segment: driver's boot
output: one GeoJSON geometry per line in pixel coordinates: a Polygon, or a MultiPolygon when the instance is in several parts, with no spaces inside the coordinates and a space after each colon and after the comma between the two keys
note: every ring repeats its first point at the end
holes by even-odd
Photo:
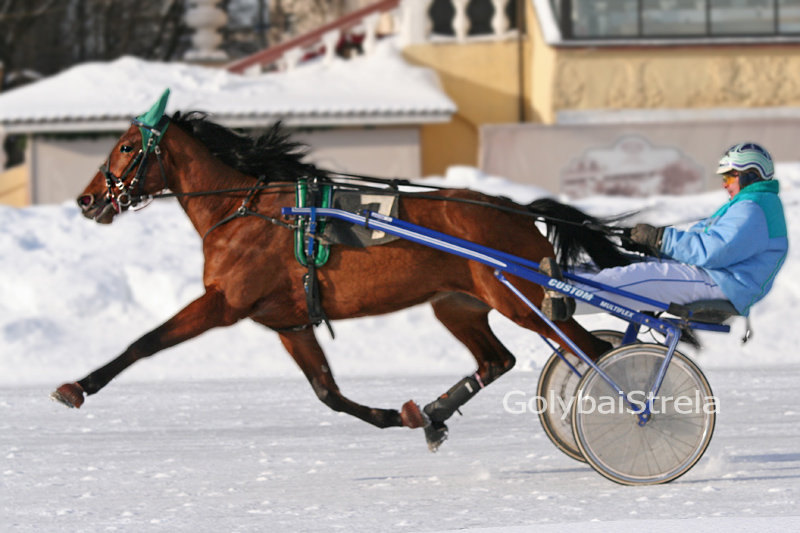
{"type": "MultiPolygon", "coordinates": [[[[555,290],[546,290],[544,299],[542,300],[541,309],[546,317],[553,321],[565,321],[572,317],[575,311],[576,305],[574,299],[555,290]]],[[[555,259],[551,257],[546,257],[541,260],[539,266],[539,272],[560,281],[564,281],[563,275],[559,266],[555,259]]]]}

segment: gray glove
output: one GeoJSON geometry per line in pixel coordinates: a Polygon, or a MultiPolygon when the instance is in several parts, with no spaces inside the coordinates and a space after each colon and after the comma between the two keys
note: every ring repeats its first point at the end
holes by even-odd
{"type": "Polygon", "coordinates": [[[660,251],[664,229],[663,227],[657,227],[647,224],[636,224],[632,229],[630,235],[630,239],[634,242],[643,246],[652,251],[651,255],[658,255],[660,251]]]}

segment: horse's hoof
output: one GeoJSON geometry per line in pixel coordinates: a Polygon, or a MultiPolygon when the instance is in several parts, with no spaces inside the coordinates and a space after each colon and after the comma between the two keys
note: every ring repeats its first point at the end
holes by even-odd
{"type": "Polygon", "coordinates": [[[428,447],[431,452],[436,452],[443,442],[447,439],[448,433],[448,428],[443,422],[433,421],[425,414],[413,400],[410,400],[402,406],[401,417],[404,426],[411,428],[416,428],[423,427],[428,447]]]}
{"type": "Polygon", "coordinates": [[[408,400],[402,407],[401,412],[401,418],[403,425],[412,429],[426,426],[426,425],[430,424],[428,417],[421,411],[417,403],[412,400],[408,400]]]}
{"type": "Polygon", "coordinates": [[[77,383],[68,383],[60,386],[55,391],[51,393],[50,398],[55,401],[57,401],[70,408],[80,408],[84,401],[83,390],[81,386],[77,383]]]}
{"type": "Polygon", "coordinates": [[[448,433],[448,427],[442,422],[433,421],[424,428],[428,447],[431,452],[436,452],[441,445],[447,439],[448,433]]]}

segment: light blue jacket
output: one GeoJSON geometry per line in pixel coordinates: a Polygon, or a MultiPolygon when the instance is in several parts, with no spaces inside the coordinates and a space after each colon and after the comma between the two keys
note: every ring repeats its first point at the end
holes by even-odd
{"type": "Polygon", "coordinates": [[[763,298],[771,289],[774,279],[784,262],[788,249],[787,229],[777,181],[772,180],[753,183],[746,187],[708,219],[702,220],[686,231],[666,227],[662,239],[661,251],[663,255],[681,262],[698,266],[706,270],[738,311],[746,316],[753,304],[763,298]]]}

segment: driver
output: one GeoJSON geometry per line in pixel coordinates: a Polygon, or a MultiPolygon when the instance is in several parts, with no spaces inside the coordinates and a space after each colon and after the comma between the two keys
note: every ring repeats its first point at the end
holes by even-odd
{"type": "MultiPolygon", "coordinates": [[[[731,146],[720,159],[717,171],[731,199],[710,217],[699,222],[685,231],[670,227],[657,227],[647,224],[637,224],[631,230],[630,239],[643,247],[652,258],[629,265],[592,272],[575,272],[586,278],[664,303],[686,304],[698,300],[728,300],[740,315],[747,316],[751,307],[768,293],[786,257],[788,248],[787,230],[782,203],[779,197],[779,183],[774,178],[774,164],[768,151],[758,144],[747,142],[731,146]]],[[[575,307],[568,297],[555,291],[547,291],[542,307],[550,320],[567,320],[575,307]]],[[[658,307],[575,283],[580,287],[630,308],[645,311],[659,311],[658,307]]],[[[558,267],[550,257],[543,260],[543,272],[559,277],[558,267]]]]}

